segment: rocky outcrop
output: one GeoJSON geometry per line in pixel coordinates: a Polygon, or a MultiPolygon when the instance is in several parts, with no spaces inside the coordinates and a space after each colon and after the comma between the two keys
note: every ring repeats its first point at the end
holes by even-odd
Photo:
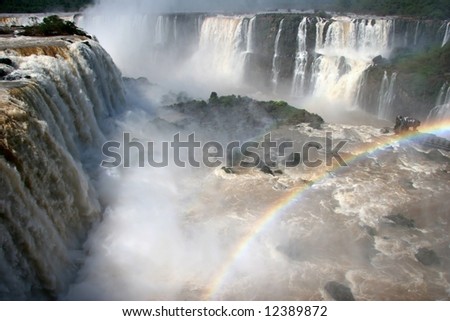
{"type": "MultiPolygon", "coordinates": [[[[364,107],[369,113],[377,114],[379,108],[381,87],[385,74],[390,79],[395,72],[396,78],[394,85],[394,94],[390,112],[393,117],[398,114],[405,115],[411,115],[424,121],[429,113],[435,106],[438,95],[442,85],[450,81],[450,44],[440,48],[435,48],[424,53],[416,54],[409,53],[397,58],[391,60],[387,63],[381,63],[375,64],[368,68],[365,73],[363,84],[359,98],[359,105],[364,107]]],[[[376,61],[380,62],[380,58],[376,61]]]]}
{"type": "Polygon", "coordinates": [[[432,250],[425,248],[420,248],[416,254],[415,255],[416,259],[424,265],[429,266],[435,265],[439,265],[440,264],[440,260],[436,253],[432,250]]]}
{"type": "Polygon", "coordinates": [[[327,292],[334,300],[339,301],[355,301],[355,299],[352,293],[350,288],[344,285],[334,281],[330,281],[332,282],[328,282],[325,286],[325,289],[327,292]]]}
{"type": "Polygon", "coordinates": [[[386,216],[386,220],[387,219],[394,224],[400,226],[408,228],[415,228],[415,224],[414,220],[407,218],[404,216],[400,214],[396,214],[392,215],[386,216]]]}
{"type": "Polygon", "coordinates": [[[178,112],[183,115],[183,119],[177,123],[180,127],[185,127],[192,123],[199,123],[206,131],[210,130],[212,137],[220,137],[224,135],[231,139],[238,139],[248,138],[263,134],[268,130],[274,126],[295,125],[302,123],[313,123],[319,126],[325,121],[319,115],[311,113],[305,110],[296,108],[283,101],[257,101],[250,98],[232,95],[230,96],[218,96],[217,93],[213,92],[208,102],[195,100],[183,102],[166,107],[167,109],[178,112]]]}

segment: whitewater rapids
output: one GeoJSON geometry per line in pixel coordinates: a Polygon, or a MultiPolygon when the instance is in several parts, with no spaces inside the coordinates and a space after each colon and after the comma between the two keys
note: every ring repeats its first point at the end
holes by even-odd
{"type": "MultiPolygon", "coordinates": [[[[334,138],[349,140],[343,153],[350,159],[368,146],[379,145],[381,149],[350,162],[348,167],[309,169],[301,166],[284,170],[282,175],[270,176],[255,169],[229,174],[220,169],[131,168],[110,170],[105,177],[113,198],[103,223],[91,236],[88,245],[90,254],[69,294],[68,299],[137,300],[319,300],[332,298],[323,288],[328,281],[336,281],[348,286],[357,300],[447,300],[450,294],[449,274],[450,240],[447,230],[450,222],[449,201],[449,153],[433,150],[427,150],[411,142],[401,142],[383,145],[393,134],[381,134],[379,127],[327,124],[322,131],[303,125],[272,130],[273,139],[287,139],[299,142],[311,139],[323,142],[326,130],[333,132],[334,138]],[[433,249],[441,261],[438,265],[427,266],[418,261],[416,255],[421,248],[433,249]],[[279,211],[272,210],[296,189],[304,190],[292,205],[279,211]],[[399,214],[415,223],[411,226],[403,226],[388,218],[399,214]],[[271,211],[271,220],[261,226],[261,219],[271,211]]],[[[143,113],[129,114],[121,124],[121,130],[130,131],[137,137],[155,137],[155,131],[149,127],[143,113]]]]}

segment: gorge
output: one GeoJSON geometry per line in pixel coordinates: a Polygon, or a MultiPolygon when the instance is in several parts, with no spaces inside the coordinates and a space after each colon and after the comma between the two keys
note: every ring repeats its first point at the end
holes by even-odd
{"type": "MultiPolygon", "coordinates": [[[[424,80],[407,75],[403,59],[429,54],[446,63],[449,49],[449,22],[395,17],[377,17],[289,12],[246,14],[178,13],[107,12],[100,5],[68,18],[91,34],[92,38],[81,36],[27,37],[11,35],[0,38],[0,169],[0,299],[127,300],[333,300],[329,285],[337,282],[349,289],[357,300],[448,300],[450,294],[449,183],[449,142],[436,136],[449,137],[449,69],[440,68],[424,80]],[[330,139],[347,142],[341,153],[348,166],[282,168],[286,155],[272,154],[276,164],[271,175],[258,168],[180,168],[172,164],[164,168],[138,167],[139,155],[133,154],[131,167],[101,168],[102,145],[129,133],[133,142],[169,142],[175,132],[185,136],[195,132],[203,142],[258,141],[269,131],[275,141],[326,145],[330,139]],[[396,137],[389,129],[398,113],[417,117],[424,122],[419,132],[396,137]],[[442,142],[441,149],[421,143],[425,134],[442,142]],[[416,87],[426,83],[426,91],[416,96],[416,87]]],[[[14,24],[10,18],[2,18],[2,24],[14,24]]]]}

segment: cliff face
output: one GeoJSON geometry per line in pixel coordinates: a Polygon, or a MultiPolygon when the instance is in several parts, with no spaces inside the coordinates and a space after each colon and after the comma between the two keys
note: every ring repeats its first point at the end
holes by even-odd
{"type": "Polygon", "coordinates": [[[87,169],[90,163],[95,160],[104,138],[102,127],[106,128],[107,119],[122,108],[124,100],[120,74],[105,51],[95,42],[87,39],[74,37],[36,38],[32,40],[3,39],[0,45],[0,67],[3,75],[0,84],[0,244],[0,299],[56,298],[57,294],[64,291],[83,258],[82,245],[92,224],[99,221],[102,209],[87,169]]]}
{"type": "Polygon", "coordinates": [[[380,110],[383,100],[383,96],[386,97],[390,95],[390,108],[382,116],[385,118],[392,118],[397,114],[414,115],[425,121],[430,111],[436,106],[448,103],[446,99],[446,94],[450,80],[450,44],[447,44],[441,48],[436,48],[429,50],[424,53],[412,53],[380,64],[376,64],[368,68],[364,76],[364,85],[360,97],[360,105],[365,107],[367,111],[377,114],[380,110]],[[391,87],[391,91],[389,94],[389,87],[391,87]]]}
{"type": "MultiPolygon", "coordinates": [[[[393,96],[406,98],[394,104],[387,93],[390,84],[384,81],[384,70],[390,78],[393,72],[382,68],[387,59],[394,60],[398,57],[420,53],[434,47],[440,47],[449,40],[449,25],[447,21],[425,20],[397,17],[335,16],[295,13],[265,13],[253,15],[176,14],[156,16],[133,16],[134,25],[125,24],[119,18],[116,26],[118,38],[111,42],[109,35],[111,30],[105,30],[106,18],[86,15],[79,19],[80,26],[96,34],[114,56],[120,67],[131,74],[145,75],[156,83],[167,77],[169,84],[173,77],[190,81],[194,78],[208,86],[205,94],[215,90],[214,84],[230,87],[230,92],[245,93],[258,91],[279,98],[300,100],[312,96],[323,98],[332,103],[337,102],[341,105],[357,106],[383,118],[411,107],[409,100],[419,102],[413,110],[425,115],[433,106],[429,98],[415,97],[414,90],[398,91],[393,96]],[[376,73],[367,72],[374,64],[382,69],[376,73]],[[145,66],[134,66],[134,60],[147,62],[145,66]],[[133,34],[139,41],[131,41],[128,34],[133,34]],[[381,110],[390,110],[383,116],[381,110]]],[[[400,71],[396,83],[406,80],[400,71]]],[[[391,86],[394,91],[399,87],[391,86]]],[[[403,86],[410,86],[406,81],[403,86]]]]}

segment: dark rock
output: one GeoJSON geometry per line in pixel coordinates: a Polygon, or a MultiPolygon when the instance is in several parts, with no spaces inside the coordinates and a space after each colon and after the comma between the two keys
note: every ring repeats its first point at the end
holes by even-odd
{"type": "Polygon", "coordinates": [[[0,58],[0,64],[4,64],[14,67],[14,64],[10,58],[0,58]]]}
{"type": "Polygon", "coordinates": [[[322,124],[323,122],[318,121],[314,121],[308,124],[308,126],[312,128],[317,130],[321,130],[322,128],[322,124]]]}
{"type": "Polygon", "coordinates": [[[390,128],[386,127],[382,128],[381,127],[380,131],[382,134],[386,134],[390,133],[390,128]]]}
{"type": "Polygon", "coordinates": [[[440,260],[436,253],[432,250],[425,248],[420,248],[416,254],[415,255],[416,259],[423,264],[427,266],[434,265],[438,265],[440,264],[440,260]]]}
{"type": "Polygon", "coordinates": [[[389,63],[387,59],[383,58],[381,55],[377,55],[379,56],[374,57],[372,61],[374,65],[385,65],[389,63]]]}
{"type": "Polygon", "coordinates": [[[13,34],[14,32],[14,30],[12,28],[0,26],[0,34],[5,35],[9,34],[13,34]]]}
{"type": "Polygon", "coordinates": [[[276,170],[272,172],[274,172],[274,174],[276,174],[283,175],[283,171],[281,170],[276,170]]]}
{"type": "Polygon", "coordinates": [[[0,69],[0,78],[6,77],[5,76],[9,73],[3,69],[0,69]]]}
{"type": "Polygon", "coordinates": [[[342,56],[341,56],[339,60],[339,64],[338,68],[339,72],[339,78],[350,72],[351,72],[351,67],[348,63],[347,65],[346,58],[342,56]]]}
{"type": "Polygon", "coordinates": [[[269,166],[265,165],[263,165],[260,170],[262,170],[260,171],[266,174],[269,174],[273,176],[275,176],[274,172],[272,170],[269,166]]]}
{"type": "Polygon", "coordinates": [[[393,215],[389,215],[384,218],[386,218],[395,224],[401,226],[409,228],[416,228],[414,220],[407,218],[400,214],[395,214],[393,215]]]}
{"type": "Polygon", "coordinates": [[[221,168],[225,173],[230,174],[234,174],[234,172],[232,168],[227,167],[223,167],[221,168]]]}
{"type": "Polygon", "coordinates": [[[364,227],[363,225],[363,229],[367,232],[367,234],[373,237],[374,235],[375,237],[377,233],[376,229],[370,226],[365,225],[364,227]]]}
{"type": "Polygon", "coordinates": [[[218,101],[218,94],[215,92],[211,92],[209,100],[209,103],[214,103],[218,101]]]}
{"type": "Polygon", "coordinates": [[[22,76],[21,76],[17,74],[9,74],[4,77],[4,79],[8,81],[14,81],[22,79],[22,76]]]}
{"type": "Polygon", "coordinates": [[[349,287],[334,281],[330,281],[332,282],[328,282],[325,286],[325,289],[332,298],[337,301],[355,301],[354,297],[349,287]]]}

